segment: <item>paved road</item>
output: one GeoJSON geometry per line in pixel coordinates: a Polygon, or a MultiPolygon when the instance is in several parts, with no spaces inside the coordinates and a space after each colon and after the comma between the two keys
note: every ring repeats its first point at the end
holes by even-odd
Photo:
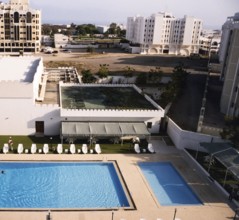
{"type": "Polygon", "coordinates": [[[207,72],[203,72],[201,73],[196,73],[198,74],[193,73],[189,75],[188,76],[185,86],[183,89],[182,95],[175,101],[171,107],[168,115],[178,124],[181,128],[186,130],[197,131],[197,126],[200,112],[200,108],[201,108],[205,85],[206,82],[207,72]]]}

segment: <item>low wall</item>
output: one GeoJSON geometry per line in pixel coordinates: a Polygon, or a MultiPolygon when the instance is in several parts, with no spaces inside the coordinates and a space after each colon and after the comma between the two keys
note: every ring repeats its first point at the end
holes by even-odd
{"type": "Polygon", "coordinates": [[[167,132],[170,137],[175,145],[178,149],[183,149],[185,148],[197,150],[204,150],[200,145],[201,142],[226,142],[226,141],[221,139],[220,137],[203,134],[189,131],[183,130],[175,123],[170,119],[169,119],[168,123],[167,132]]]}

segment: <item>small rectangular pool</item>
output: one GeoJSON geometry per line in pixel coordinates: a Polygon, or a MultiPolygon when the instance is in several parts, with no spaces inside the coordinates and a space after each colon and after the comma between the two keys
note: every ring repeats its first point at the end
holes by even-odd
{"type": "Polygon", "coordinates": [[[0,201],[0,208],[4,209],[8,208],[19,209],[23,208],[30,209],[109,209],[123,207],[130,207],[127,194],[123,187],[118,174],[117,167],[113,162],[61,162],[57,163],[53,162],[35,162],[2,162],[0,165],[0,190],[1,194],[0,201]]]}
{"type": "Polygon", "coordinates": [[[138,164],[140,168],[147,180],[159,203],[164,206],[177,205],[203,205],[199,199],[196,195],[187,184],[171,163],[167,162],[143,162],[138,164]]]}

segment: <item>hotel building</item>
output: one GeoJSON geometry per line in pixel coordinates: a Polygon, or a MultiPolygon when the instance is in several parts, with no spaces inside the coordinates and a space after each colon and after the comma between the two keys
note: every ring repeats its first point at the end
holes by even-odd
{"type": "Polygon", "coordinates": [[[223,88],[220,105],[221,111],[223,113],[228,117],[233,118],[239,116],[239,13],[237,13],[233,16],[228,18],[224,25],[222,27],[222,36],[221,45],[219,53],[219,59],[222,64],[221,78],[224,82],[223,88]]]}
{"type": "Polygon", "coordinates": [[[19,54],[20,52],[29,53],[35,53],[40,52],[41,32],[41,13],[39,10],[31,9],[29,6],[29,0],[10,0],[8,4],[4,3],[0,3],[0,53],[11,54],[19,54]]]}
{"type": "Polygon", "coordinates": [[[135,44],[140,44],[140,53],[147,54],[171,54],[188,56],[192,53],[199,53],[199,39],[202,28],[202,20],[189,16],[184,16],[184,18],[180,19],[175,18],[171,13],[164,13],[160,13],[154,14],[147,18],[139,16],[133,17],[129,17],[127,20],[127,26],[126,39],[135,44]]]}

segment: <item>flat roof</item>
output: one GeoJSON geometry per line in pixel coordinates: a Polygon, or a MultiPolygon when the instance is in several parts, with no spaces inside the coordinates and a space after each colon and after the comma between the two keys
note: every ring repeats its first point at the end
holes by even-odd
{"type": "Polygon", "coordinates": [[[39,65],[41,58],[31,57],[0,57],[0,98],[31,98],[33,94],[33,88],[32,84],[33,82],[34,76],[39,65]]]}
{"type": "Polygon", "coordinates": [[[80,85],[78,86],[61,86],[61,104],[62,108],[67,109],[112,109],[123,110],[121,109],[130,110],[157,110],[157,108],[141,94],[132,86],[120,86],[114,85],[114,87],[106,85],[93,86],[85,86],[80,85]]]}
{"type": "Polygon", "coordinates": [[[37,68],[41,59],[42,58],[30,57],[0,57],[0,81],[15,81],[32,83],[37,68]]]}

